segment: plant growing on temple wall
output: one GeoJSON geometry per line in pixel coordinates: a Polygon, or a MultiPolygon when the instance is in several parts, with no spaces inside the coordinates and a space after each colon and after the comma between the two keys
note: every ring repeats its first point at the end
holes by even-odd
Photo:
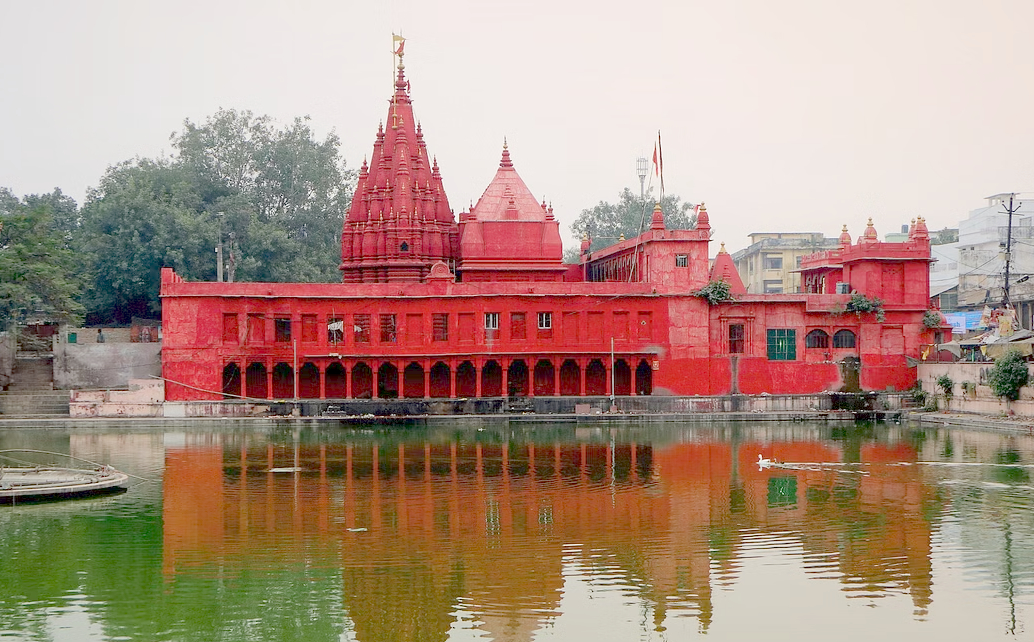
{"type": "Polygon", "coordinates": [[[692,294],[695,296],[706,299],[711,305],[733,300],[733,298],[729,284],[723,280],[710,282],[705,286],[692,294]]]}
{"type": "Polygon", "coordinates": [[[923,321],[923,325],[929,329],[940,327],[942,322],[940,313],[934,310],[928,310],[924,312],[923,321]]]}
{"type": "Polygon", "coordinates": [[[988,374],[988,383],[994,395],[1013,401],[1019,399],[1020,389],[1029,382],[1029,374],[1026,362],[1017,351],[1011,350],[996,359],[988,374]]]}
{"type": "Polygon", "coordinates": [[[936,384],[942,391],[947,400],[950,401],[953,396],[954,381],[946,374],[941,374],[936,380],[936,384]]]}
{"type": "Polygon", "coordinates": [[[850,312],[854,312],[859,315],[872,312],[879,323],[885,320],[885,312],[883,308],[883,300],[875,297],[871,299],[863,294],[857,293],[853,293],[846,306],[846,311],[850,312]]]}

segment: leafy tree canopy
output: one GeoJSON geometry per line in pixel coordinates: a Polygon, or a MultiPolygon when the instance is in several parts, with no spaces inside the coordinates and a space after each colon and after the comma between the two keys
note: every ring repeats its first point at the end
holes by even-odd
{"type": "Polygon", "coordinates": [[[339,281],[340,237],[344,214],[354,187],[354,173],[346,169],[338,151],[339,139],[333,133],[318,141],[304,117],[282,127],[249,111],[221,110],[200,125],[186,120],[182,131],[171,136],[175,154],[170,158],[129,160],[109,168],[97,188],[90,192],[80,218],[81,246],[90,269],[85,297],[93,320],[128,322],[131,316],[153,316],[159,309],[160,268],[170,266],[186,279],[215,280],[217,273],[216,245],[223,244],[226,277],[230,280],[324,282],[339,281]]]}
{"type": "Polygon", "coordinates": [[[0,188],[0,326],[5,326],[8,321],[40,316],[73,323],[80,319],[83,309],[77,298],[80,288],[74,252],[67,246],[70,241],[57,232],[59,227],[66,224],[65,217],[74,219],[78,209],[74,201],[56,190],[51,194],[27,196],[20,201],[9,189],[0,188]]]}
{"type": "MultiPolygon", "coordinates": [[[[590,251],[594,251],[617,243],[622,236],[626,239],[633,238],[649,227],[656,200],[648,195],[645,199],[636,194],[630,188],[626,188],[620,193],[616,203],[601,202],[592,208],[584,209],[570,228],[577,238],[589,237],[591,241],[590,251]]],[[[696,223],[696,216],[693,203],[682,203],[680,196],[670,194],[664,196],[661,205],[664,213],[666,228],[671,229],[692,229],[696,223]]],[[[577,250],[573,255],[577,257],[577,250]]]]}

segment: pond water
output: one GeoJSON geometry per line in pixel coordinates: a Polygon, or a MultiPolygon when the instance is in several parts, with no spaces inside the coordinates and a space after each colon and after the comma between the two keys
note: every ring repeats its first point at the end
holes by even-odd
{"type": "Polygon", "coordinates": [[[0,507],[0,640],[357,640],[361,641],[574,640],[978,640],[1034,638],[1034,437],[880,424],[828,425],[760,423],[604,425],[459,422],[426,429],[213,421],[162,425],[93,424],[31,430],[0,427],[0,448],[36,448],[107,462],[140,478],[125,494],[77,501],[0,507]],[[778,463],[759,468],[758,455],[778,463]]]}

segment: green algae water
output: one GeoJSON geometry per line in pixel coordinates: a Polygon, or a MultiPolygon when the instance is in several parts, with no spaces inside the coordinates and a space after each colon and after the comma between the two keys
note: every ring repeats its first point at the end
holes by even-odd
{"type": "Polygon", "coordinates": [[[45,429],[0,428],[0,447],[58,451],[113,465],[140,478],[122,495],[45,504],[0,506],[0,639],[61,641],[330,640],[388,641],[547,640],[962,640],[1025,639],[1034,619],[1034,437],[893,425],[727,424],[445,424],[430,428],[343,427],[330,424],[214,421],[155,425],[89,423],[45,429]]]}

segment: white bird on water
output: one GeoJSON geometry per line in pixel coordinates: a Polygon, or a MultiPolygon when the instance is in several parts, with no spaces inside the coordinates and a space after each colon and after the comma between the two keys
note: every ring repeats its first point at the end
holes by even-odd
{"type": "Polygon", "coordinates": [[[760,471],[761,470],[772,466],[776,463],[770,459],[764,458],[762,454],[758,454],[758,459],[757,463],[760,471]]]}

